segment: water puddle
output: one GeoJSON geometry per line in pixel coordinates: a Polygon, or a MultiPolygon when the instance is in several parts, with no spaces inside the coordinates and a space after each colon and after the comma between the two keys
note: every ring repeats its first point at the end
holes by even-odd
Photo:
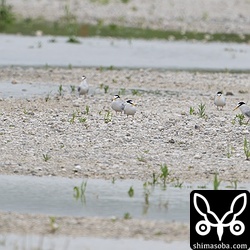
{"type": "MultiPolygon", "coordinates": [[[[52,84],[24,83],[19,83],[13,84],[9,82],[0,82],[0,94],[1,98],[34,98],[38,96],[41,97],[49,97],[54,96],[59,94],[59,84],[52,84]]],[[[139,89],[133,89],[133,91],[135,91],[139,93],[140,94],[150,94],[159,96],[170,95],[170,96],[174,95],[178,95],[181,93],[177,91],[161,90],[150,90],[141,88],[139,89]]],[[[71,91],[70,86],[62,86],[64,92],[62,93],[71,93],[71,91]]],[[[95,95],[96,89],[92,88],[89,89],[89,94],[95,95]]],[[[131,93],[132,89],[126,89],[124,93],[131,93]]],[[[118,93],[120,89],[117,88],[116,90],[118,93]]],[[[77,85],[74,86],[77,88],[77,85]]]]}
{"type": "Polygon", "coordinates": [[[84,237],[53,236],[42,236],[30,235],[24,236],[12,234],[0,236],[0,250],[10,250],[14,249],[19,250],[19,249],[32,250],[36,249],[43,250],[62,250],[60,249],[68,250],[81,250],[85,249],[92,250],[118,250],[116,249],[123,250],[135,250],[139,249],[150,250],[152,249],[163,250],[173,249],[178,250],[185,250],[189,248],[189,242],[174,242],[168,243],[161,241],[148,240],[138,239],[121,239],[84,237]]]}
{"type": "MultiPolygon", "coordinates": [[[[212,184],[206,183],[201,186],[197,184],[182,184],[181,188],[174,184],[170,184],[165,188],[160,185],[146,185],[142,182],[137,180],[116,180],[115,182],[97,179],[90,179],[86,180],[78,179],[71,179],[59,177],[10,176],[3,175],[0,178],[0,211],[36,214],[46,214],[56,216],[63,216],[90,217],[94,216],[103,217],[116,217],[120,218],[129,217],[143,219],[147,219],[171,221],[189,222],[189,197],[190,193],[193,189],[208,188],[212,188],[212,184]]],[[[237,189],[247,189],[246,185],[241,184],[237,189]]],[[[249,183],[247,188],[250,189],[249,183]]]]}
{"type": "Polygon", "coordinates": [[[37,96],[43,96],[52,95],[58,93],[58,86],[54,84],[55,85],[49,84],[51,85],[39,84],[28,84],[22,83],[14,84],[10,83],[0,82],[0,96],[3,98],[31,98],[37,96]]]}

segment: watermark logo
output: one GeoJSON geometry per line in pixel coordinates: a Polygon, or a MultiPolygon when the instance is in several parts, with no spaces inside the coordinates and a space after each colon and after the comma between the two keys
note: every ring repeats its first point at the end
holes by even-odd
{"type": "Polygon", "coordinates": [[[249,192],[244,190],[195,190],[191,192],[190,199],[190,245],[191,249],[248,249],[250,246],[250,205],[249,192]]]}

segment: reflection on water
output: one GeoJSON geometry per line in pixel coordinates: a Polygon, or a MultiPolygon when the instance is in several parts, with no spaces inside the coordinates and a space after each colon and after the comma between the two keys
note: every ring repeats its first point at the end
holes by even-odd
{"type": "Polygon", "coordinates": [[[89,179],[84,181],[80,179],[72,179],[53,177],[14,176],[13,176],[0,176],[0,210],[24,213],[40,213],[53,215],[92,216],[108,217],[115,216],[121,218],[125,216],[130,216],[134,218],[140,218],[162,220],[170,221],[174,220],[181,221],[187,221],[189,216],[189,198],[190,188],[178,188],[170,186],[164,190],[161,186],[143,185],[142,182],[134,180],[111,181],[89,179]],[[132,186],[135,194],[130,198],[128,191],[132,186]]]}
{"type": "Polygon", "coordinates": [[[155,249],[160,250],[184,250],[189,249],[189,242],[174,242],[168,243],[161,241],[150,240],[136,239],[120,239],[104,238],[82,237],[55,236],[43,236],[29,235],[25,236],[10,234],[6,235],[0,235],[0,250],[14,250],[12,249],[20,250],[18,249],[32,250],[36,249],[43,250],[63,250],[61,249],[70,250],[81,250],[85,249],[92,250],[129,250],[136,250],[140,249],[147,250],[155,249]]]}
{"type": "MultiPolygon", "coordinates": [[[[146,185],[140,181],[136,180],[118,180],[114,182],[110,181],[95,179],[81,180],[83,179],[72,179],[57,177],[12,176],[1,175],[0,178],[0,211],[6,211],[35,214],[36,213],[53,215],[54,216],[80,216],[88,217],[92,216],[107,217],[115,216],[120,218],[127,217],[159,220],[189,222],[189,198],[191,190],[201,188],[201,186],[195,184],[189,185],[184,183],[180,186],[171,184],[162,189],[162,185],[146,185]],[[132,186],[133,191],[133,195],[128,193],[132,186]]],[[[212,188],[211,184],[208,184],[202,188],[212,188]]]]}

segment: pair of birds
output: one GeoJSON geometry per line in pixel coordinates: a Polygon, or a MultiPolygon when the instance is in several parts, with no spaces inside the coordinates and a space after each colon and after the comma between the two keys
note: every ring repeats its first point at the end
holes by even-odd
{"type": "MultiPolygon", "coordinates": [[[[247,117],[248,119],[247,123],[249,122],[250,118],[250,107],[247,106],[245,102],[241,101],[242,102],[238,102],[237,106],[232,110],[234,110],[238,109],[239,107],[243,115],[247,117]]],[[[217,92],[217,95],[215,96],[214,103],[217,107],[217,110],[220,106],[221,108],[222,109],[226,104],[226,100],[223,94],[221,93],[223,92],[217,92]]]]}
{"type": "Polygon", "coordinates": [[[132,115],[130,116],[134,116],[136,112],[135,102],[134,104],[132,100],[128,100],[125,102],[122,100],[121,99],[119,95],[114,95],[111,105],[111,107],[116,113],[120,112],[120,113],[124,112],[127,116],[132,115]]]}
{"type": "MultiPolygon", "coordinates": [[[[123,112],[129,116],[129,115],[134,116],[136,112],[135,104],[134,104],[132,100],[129,100],[125,102],[121,100],[120,96],[119,95],[115,95],[111,104],[111,107],[116,113],[121,112],[121,113],[123,112]]],[[[88,85],[86,76],[82,76],[82,80],[79,86],[78,87],[78,91],[79,95],[83,95],[85,96],[88,94],[89,90],[89,85],[88,85]]]]}

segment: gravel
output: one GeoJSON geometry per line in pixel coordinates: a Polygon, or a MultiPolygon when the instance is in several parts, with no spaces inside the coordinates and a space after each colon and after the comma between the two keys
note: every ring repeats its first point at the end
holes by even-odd
{"type": "MultiPolygon", "coordinates": [[[[75,68],[71,69],[59,68],[29,68],[9,67],[0,69],[1,85],[28,83],[33,86],[53,85],[59,88],[61,84],[63,88],[61,97],[58,93],[24,98],[2,97],[0,92],[0,174],[46,176],[58,176],[87,178],[120,179],[139,179],[143,181],[152,180],[153,174],[159,175],[161,166],[166,163],[170,172],[168,181],[191,182],[204,182],[213,181],[215,173],[219,173],[219,179],[225,181],[250,182],[250,161],[246,160],[243,148],[244,137],[250,142],[250,125],[239,125],[238,121],[231,123],[239,112],[232,112],[238,101],[249,103],[249,74],[244,74],[158,71],[149,69],[131,70],[127,69],[113,70],[106,70],[91,68],[75,68]],[[131,99],[137,104],[137,112],[134,118],[115,114],[110,107],[113,95],[118,93],[124,100],[131,99]],[[72,86],[79,86],[82,74],[86,75],[91,89],[89,95],[85,98],[71,92],[72,86]],[[217,110],[213,103],[213,99],[218,90],[228,94],[226,107],[221,111],[217,110]],[[205,118],[199,117],[198,110],[201,103],[205,104],[205,118]],[[194,114],[190,115],[190,107],[194,107],[194,114]],[[104,94],[104,86],[108,86],[108,92],[104,94]],[[88,105],[89,113],[85,112],[88,105]]],[[[83,218],[61,217],[56,218],[59,229],[52,232],[49,216],[10,213],[0,212],[0,232],[5,234],[10,232],[24,234],[47,234],[52,233],[75,236],[126,237],[168,240],[188,240],[189,228],[187,224],[175,222],[171,223],[131,219],[95,218],[83,218]]]]}
{"type": "Polygon", "coordinates": [[[161,165],[166,164],[170,168],[171,177],[185,181],[210,180],[216,172],[225,180],[236,180],[240,181],[249,180],[250,173],[249,168],[250,162],[246,160],[243,148],[243,141],[245,137],[250,142],[250,132],[249,125],[239,125],[238,121],[232,124],[233,119],[241,111],[232,111],[238,101],[244,101],[249,103],[249,74],[172,72],[149,70],[110,70],[104,71],[97,69],[68,69],[3,68],[1,72],[1,82],[31,83],[38,86],[47,83],[63,86],[63,95],[54,94],[25,99],[2,98],[0,103],[1,121],[0,129],[1,143],[0,173],[7,174],[20,174],[40,176],[46,175],[89,178],[120,179],[126,178],[139,179],[145,181],[152,178],[153,173],[159,174],[161,165]],[[112,96],[118,93],[124,100],[131,99],[137,104],[137,112],[134,118],[115,114],[110,107],[112,96]],[[87,76],[91,89],[90,94],[86,99],[71,92],[71,85],[78,86],[82,73],[87,76]],[[214,95],[221,90],[225,93],[232,92],[233,96],[227,96],[227,104],[223,111],[218,111],[213,104],[214,95]],[[199,118],[198,110],[201,103],[206,104],[205,118],[199,118]],[[194,107],[195,115],[190,115],[189,108],[194,107]],[[107,95],[101,86],[109,86],[107,95]],[[111,112],[110,121],[104,121],[111,112]],[[88,105],[89,113],[85,113],[88,105]]]}

